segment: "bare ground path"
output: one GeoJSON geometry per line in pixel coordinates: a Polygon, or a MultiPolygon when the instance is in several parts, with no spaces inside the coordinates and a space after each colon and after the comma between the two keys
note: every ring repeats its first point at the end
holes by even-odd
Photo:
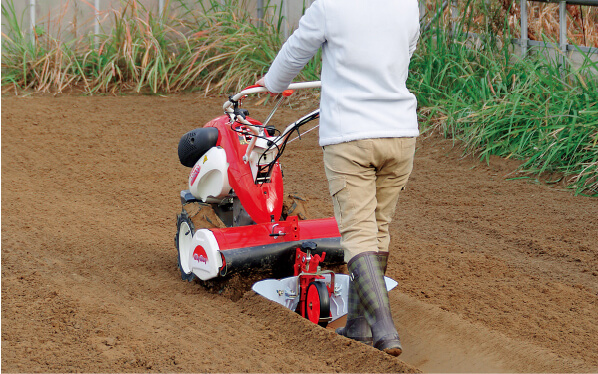
{"type": "MultiPolygon", "coordinates": [[[[598,200],[578,196],[542,185],[504,179],[515,165],[496,159],[488,166],[464,157],[446,140],[420,137],[413,176],[401,199],[392,229],[393,241],[388,274],[399,282],[398,290],[390,293],[393,313],[406,350],[398,360],[316,326],[250,292],[242,292],[251,281],[241,279],[221,293],[179,280],[173,243],[179,191],[185,187],[188,170],[177,162],[176,148],[180,135],[220,114],[222,98],[203,98],[197,95],[172,96],[80,97],[70,96],[2,97],[2,370],[8,372],[76,371],[95,372],[149,371],[190,372],[294,372],[501,371],[598,371],[598,200]]],[[[308,198],[311,218],[332,215],[315,132],[290,145],[282,161],[285,171],[285,190],[308,198]]],[[[248,107],[256,118],[263,118],[268,109],[248,107]]],[[[291,118],[296,117],[290,109],[283,110],[291,118]]]]}

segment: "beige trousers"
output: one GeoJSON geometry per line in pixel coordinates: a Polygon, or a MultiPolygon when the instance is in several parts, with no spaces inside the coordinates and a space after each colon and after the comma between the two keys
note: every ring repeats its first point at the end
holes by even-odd
{"type": "Polygon", "coordinates": [[[345,252],[345,262],[349,260],[359,253],[371,251],[388,251],[390,241],[389,226],[397,204],[400,192],[405,186],[412,170],[416,139],[411,138],[381,138],[358,140],[323,147],[325,170],[333,203],[335,215],[341,235],[341,244],[345,252]]]}

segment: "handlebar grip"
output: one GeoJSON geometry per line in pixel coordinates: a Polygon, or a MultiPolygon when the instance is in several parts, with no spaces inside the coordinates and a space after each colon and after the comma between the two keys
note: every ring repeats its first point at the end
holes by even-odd
{"type": "MultiPolygon", "coordinates": [[[[262,86],[257,85],[253,85],[246,88],[242,91],[232,96],[228,101],[224,103],[223,108],[226,111],[232,104],[231,100],[235,101],[240,99],[243,96],[249,94],[261,93],[268,92],[267,88],[262,86]]],[[[283,95],[288,96],[293,93],[289,93],[286,91],[291,91],[299,89],[317,88],[321,87],[321,81],[313,81],[311,82],[303,82],[291,83],[285,91],[288,94],[283,93],[283,95]]]]}
{"type": "MultiPolygon", "coordinates": [[[[291,96],[294,92],[294,90],[290,89],[284,90],[281,94],[286,97],[291,96]]],[[[255,84],[257,85],[253,85],[245,87],[242,91],[255,88],[267,88],[264,86],[259,85],[255,84]]],[[[276,95],[278,93],[269,93],[272,95],[276,95]]]]}
{"type": "Polygon", "coordinates": [[[263,87],[265,87],[260,85],[254,84],[256,85],[251,85],[246,87],[241,91],[243,91],[254,88],[263,87]]]}

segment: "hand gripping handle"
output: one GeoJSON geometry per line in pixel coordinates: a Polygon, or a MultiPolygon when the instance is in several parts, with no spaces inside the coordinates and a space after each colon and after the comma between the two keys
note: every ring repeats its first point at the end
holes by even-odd
{"type": "MultiPolygon", "coordinates": [[[[224,103],[223,108],[226,111],[233,103],[233,102],[237,101],[246,95],[260,93],[264,93],[269,92],[266,87],[261,86],[257,85],[253,85],[247,87],[240,92],[232,96],[228,101],[224,103]]],[[[286,91],[293,90],[315,88],[321,88],[321,81],[312,81],[310,82],[305,82],[291,83],[283,93],[283,95],[288,96],[293,93],[289,93],[286,91]]]]}

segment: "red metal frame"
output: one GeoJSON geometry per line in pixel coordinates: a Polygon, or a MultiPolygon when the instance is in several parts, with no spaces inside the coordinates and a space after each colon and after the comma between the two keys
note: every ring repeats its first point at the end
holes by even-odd
{"type": "Polygon", "coordinates": [[[285,221],[271,222],[253,225],[216,229],[210,229],[218,243],[220,251],[239,248],[259,246],[284,242],[340,237],[340,233],[336,221],[333,217],[321,219],[299,221],[296,216],[290,216],[285,221]],[[271,236],[271,234],[281,234],[277,236],[271,236]]]}
{"type": "MultiPolygon", "coordinates": [[[[278,161],[273,167],[269,183],[255,184],[249,163],[245,163],[243,160],[249,141],[241,134],[232,130],[229,116],[225,115],[208,122],[204,127],[216,127],[219,131],[217,146],[221,146],[225,150],[229,164],[228,173],[229,183],[237,195],[243,207],[256,223],[265,223],[279,220],[282,212],[283,196],[283,186],[281,169],[278,161]]],[[[251,124],[261,125],[261,123],[248,117],[247,119],[251,124]]]]}
{"type": "MultiPolygon", "coordinates": [[[[295,216],[289,217],[284,221],[280,221],[284,194],[281,168],[277,161],[272,168],[269,182],[256,185],[249,163],[242,161],[251,139],[250,131],[237,132],[231,126],[238,130],[246,125],[232,123],[229,115],[223,115],[207,123],[204,127],[216,127],[219,131],[217,145],[225,150],[228,163],[228,182],[238,197],[242,206],[256,223],[255,225],[217,229],[211,229],[219,247],[223,262],[222,269],[226,269],[226,251],[246,248],[273,245],[288,242],[304,241],[340,237],[337,223],[334,218],[301,221],[295,216]]],[[[305,306],[308,301],[308,288],[311,282],[325,280],[318,268],[320,263],[324,261],[327,252],[319,254],[304,253],[300,248],[296,248],[295,256],[294,273],[299,279],[299,302],[298,309],[302,316],[311,320],[315,318],[319,319],[320,307],[319,293],[315,292],[316,299],[312,300],[313,311],[318,310],[318,315],[308,318],[305,306]]],[[[333,284],[326,284],[329,298],[333,293],[333,284]]],[[[247,121],[254,125],[261,125],[260,121],[247,117],[247,121]]],[[[294,91],[288,90],[283,93],[284,97],[291,95],[294,91]]],[[[237,252],[229,251],[229,255],[237,252]]]]}

